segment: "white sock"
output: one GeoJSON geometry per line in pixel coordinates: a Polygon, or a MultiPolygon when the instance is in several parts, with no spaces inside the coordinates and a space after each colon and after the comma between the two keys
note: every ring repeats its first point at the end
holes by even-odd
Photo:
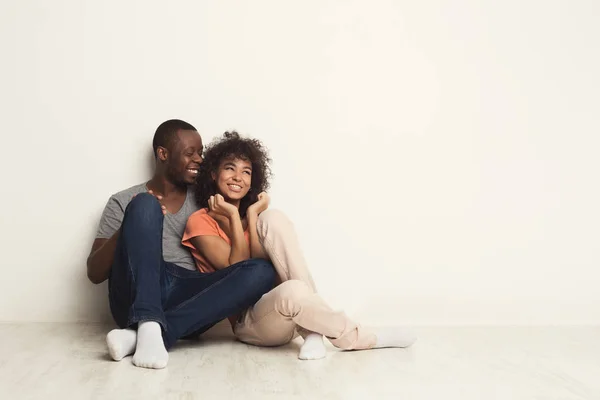
{"type": "Polygon", "coordinates": [[[415,333],[411,330],[407,328],[397,327],[381,327],[373,329],[373,330],[377,337],[377,342],[374,348],[399,347],[403,348],[411,346],[417,339],[415,333]]]}
{"type": "Polygon", "coordinates": [[[106,340],[110,356],[113,360],[118,361],[131,354],[133,354],[136,348],[137,334],[135,330],[129,329],[113,329],[107,335],[106,340]]]}
{"type": "Polygon", "coordinates": [[[134,365],[144,368],[161,369],[166,367],[168,362],[168,354],[163,342],[161,327],[156,321],[147,321],[139,323],[137,334],[137,341],[136,350],[133,359],[134,365]]]}
{"type": "Polygon", "coordinates": [[[299,353],[298,358],[302,360],[312,360],[321,359],[326,357],[326,349],[325,345],[323,341],[323,336],[319,334],[315,333],[310,333],[305,337],[303,345],[302,345],[299,353]]]}

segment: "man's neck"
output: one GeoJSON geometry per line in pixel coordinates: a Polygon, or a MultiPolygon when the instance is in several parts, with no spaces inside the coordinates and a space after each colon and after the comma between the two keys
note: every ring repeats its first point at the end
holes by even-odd
{"type": "Polygon", "coordinates": [[[165,197],[169,197],[171,195],[179,195],[187,193],[187,186],[183,185],[177,185],[168,180],[164,175],[160,174],[155,174],[151,180],[147,182],[147,188],[152,191],[165,197]]]}

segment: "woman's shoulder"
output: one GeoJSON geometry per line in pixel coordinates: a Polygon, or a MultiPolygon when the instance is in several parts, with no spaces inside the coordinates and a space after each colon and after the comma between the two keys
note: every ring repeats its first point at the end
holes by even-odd
{"type": "Polygon", "coordinates": [[[203,208],[199,210],[192,213],[188,219],[188,224],[191,220],[192,222],[196,221],[200,221],[217,222],[208,214],[208,210],[207,208],[203,208]]]}

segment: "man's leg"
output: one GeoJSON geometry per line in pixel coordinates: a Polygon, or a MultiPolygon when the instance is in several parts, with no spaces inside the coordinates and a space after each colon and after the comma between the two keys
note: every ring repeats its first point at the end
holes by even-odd
{"type": "MultiPolygon", "coordinates": [[[[172,347],[179,338],[203,332],[227,317],[241,312],[255,303],[265,293],[274,286],[275,272],[271,263],[265,260],[251,259],[210,274],[187,270],[170,263],[164,263],[165,274],[163,281],[163,290],[167,290],[162,307],[164,309],[166,330],[161,331],[165,349],[172,347]]],[[[112,330],[107,337],[107,341],[113,341],[113,346],[123,349],[117,359],[111,350],[111,355],[116,361],[129,354],[135,349],[136,332],[126,329],[112,330]]],[[[141,333],[138,329],[137,339],[141,340],[141,333]]],[[[139,348],[134,359],[138,355],[139,348]]]]}
{"type": "Polygon", "coordinates": [[[251,259],[233,265],[227,268],[208,274],[187,270],[166,263],[166,273],[171,281],[170,285],[173,286],[164,305],[166,321],[166,328],[163,332],[164,343],[167,349],[173,346],[177,340],[196,332],[201,331],[230,316],[241,312],[254,304],[274,286],[275,272],[271,263],[261,259],[251,259]]]}
{"type": "MultiPolygon", "coordinates": [[[[109,280],[109,296],[111,311],[116,322],[122,328],[137,327],[138,331],[135,342],[136,352],[134,363],[139,366],[154,368],[164,368],[168,360],[168,355],[162,341],[161,328],[166,326],[162,303],[165,296],[162,281],[164,277],[164,262],[162,256],[162,240],[163,214],[159,203],[152,195],[143,193],[136,196],[129,204],[126,210],[109,280]]],[[[133,335],[125,332],[111,332],[107,338],[110,354],[116,359],[122,358],[131,346],[133,335]]]]}

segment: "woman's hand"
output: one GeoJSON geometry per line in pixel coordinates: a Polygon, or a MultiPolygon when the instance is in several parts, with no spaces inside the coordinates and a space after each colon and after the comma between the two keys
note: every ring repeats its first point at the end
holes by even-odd
{"type": "Polygon", "coordinates": [[[211,196],[208,201],[209,211],[219,216],[222,216],[230,219],[237,214],[239,216],[238,208],[231,204],[226,202],[223,196],[219,194],[214,195],[216,196],[211,196]]]}
{"type": "Polygon", "coordinates": [[[268,208],[270,201],[270,196],[265,192],[263,192],[258,195],[258,201],[253,204],[249,206],[247,210],[247,214],[253,216],[257,217],[268,208]]]}

